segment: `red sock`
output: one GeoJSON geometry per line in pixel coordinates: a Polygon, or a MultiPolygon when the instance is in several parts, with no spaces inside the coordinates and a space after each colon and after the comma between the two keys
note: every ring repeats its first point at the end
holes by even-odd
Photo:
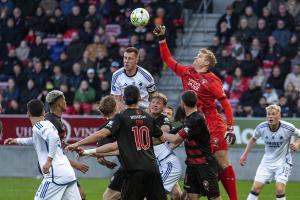
{"type": "Polygon", "coordinates": [[[235,173],[231,165],[230,165],[222,171],[219,175],[219,177],[230,199],[231,200],[238,200],[236,188],[236,180],[235,173]]]}

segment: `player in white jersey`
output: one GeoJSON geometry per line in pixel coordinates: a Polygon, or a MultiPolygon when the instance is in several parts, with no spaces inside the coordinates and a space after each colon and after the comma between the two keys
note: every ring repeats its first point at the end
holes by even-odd
{"type": "Polygon", "coordinates": [[[16,139],[10,138],[4,141],[5,144],[23,144],[28,145],[33,144],[37,154],[40,167],[42,171],[44,177],[42,182],[35,196],[34,200],[59,200],[57,199],[66,200],[81,200],[81,197],[78,188],[76,184],[76,180],[75,173],[63,151],[57,130],[54,126],[50,121],[45,121],[44,114],[45,116],[44,105],[40,100],[35,99],[30,101],[27,105],[28,114],[33,127],[32,130],[33,136],[29,138],[20,138],[16,139]]]}
{"type": "Polygon", "coordinates": [[[265,153],[259,166],[257,170],[253,185],[251,191],[248,196],[247,200],[257,200],[258,196],[262,189],[265,184],[271,182],[274,178],[276,182],[276,200],[285,200],[285,189],[288,179],[292,165],[292,158],[291,151],[295,151],[299,149],[300,141],[300,133],[298,129],[292,124],[285,121],[281,120],[281,108],[277,105],[271,105],[266,108],[267,116],[267,121],[262,123],[257,126],[244,152],[240,158],[240,163],[243,167],[246,163],[247,157],[250,151],[256,142],[257,139],[260,138],[264,141],[265,145],[265,153]],[[291,136],[296,136],[297,138],[295,142],[291,143],[291,136]]]}
{"type": "Polygon", "coordinates": [[[124,67],[120,68],[120,69],[113,73],[112,77],[111,88],[111,94],[117,97],[117,100],[121,103],[123,102],[122,97],[126,86],[130,85],[134,85],[139,88],[140,92],[141,99],[138,106],[144,109],[148,108],[149,104],[149,94],[156,92],[156,88],[153,77],[148,71],[141,67],[137,65],[139,60],[139,54],[138,50],[134,47],[128,47],[124,53],[123,61],[124,67]]]}
{"type": "MultiPolygon", "coordinates": [[[[167,142],[154,146],[154,151],[158,164],[165,190],[171,194],[171,198],[175,200],[180,200],[182,193],[180,188],[177,183],[182,175],[182,168],[179,160],[167,142]]],[[[167,97],[161,93],[155,93],[151,98],[150,104],[148,110],[150,115],[154,118],[157,125],[165,132],[170,132],[171,126],[170,121],[168,117],[162,114],[163,111],[167,104],[167,97]]]]}

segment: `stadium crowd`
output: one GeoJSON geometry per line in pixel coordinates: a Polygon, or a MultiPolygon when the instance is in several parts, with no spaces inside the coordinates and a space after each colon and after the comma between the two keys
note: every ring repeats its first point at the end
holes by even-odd
{"type": "Polygon", "coordinates": [[[217,31],[210,48],[216,54],[218,62],[214,70],[224,82],[224,89],[228,96],[237,117],[263,117],[266,115],[265,106],[272,104],[280,104],[283,117],[300,117],[300,100],[299,96],[300,84],[300,48],[299,44],[300,12],[300,2],[296,0],[292,0],[284,1],[280,0],[274,1],[262,0],[236,0],[225,8],[225,12],[219,19],[216,25],[217,31]]]}
{"type": "MultiPolygon", "coordinates": [[[[4,114],[14,114],[25,113],[25,105],[30,99],[37,98],[44,101],[48,92],[54,89],[59,89],[65,93],[68,106],[67,114],[93,114],[97,109],[96,102],[109,93],[112,74],[122,66],[122,57],[126,46],[133,46],[139,48],[140,58],[140,65],[145,67],[158,81],[163,64],[159,56],[159,47],[152,32],[154,25],[165,24],[168,28],[168,43],[172,51],[176,46],[176,32],[183,29],[182,7],[195,8],[193,0],[186,1],[168,0],[118,0],[114,1],[100,0],[42,0],[34,1],[0,0],[0,101],[2,105],[4,114]],[[151,21],[145,28],[136,28],[131,25],[129,17],[132,10],[138,7],[145,7],[151,15],[151,21]]],[[[225,12],[217,22],[217,31],[210,47],[216,55],[218,62],[214,71],[224,82],[224,89],[229,98],[234,111],[234,115],[238,117],[265,117],[265,106],[275,103],[281,105],[283,117],[300,117],[300,49],[299,44],[300,14],[300,2],[296,0],[279,0],[275,1],[265,0],[236,0],[225,8],[225,12]]]]}
{"type": "Polygon", "coordinates": [[[162,62],[160,58],[158,44],[152,32],[155,25],[164,24],[169,28],[168,36],[171,50],[175,49],[176,30],[183,27],[182,6],[191,6],[194,1],[185,1],[180,3],[175,0],[118,0],[114,1],[102,0],[44,0],[34,1],[0,0],[0,101],[2,105],[4,114],[18,114],[26,112],[26,104],[29,100],[37,98],[44,101],[48,92],[54,89],[64,91],[68,107],[67,114],[93,114],[97,109],[96,102],[106,95],[110,93],[110,85],[112,73],[123,66],[122,56],[127,46],[137,47],[140,52],[140,65],[145,66],[150,73],[158,80],[162,69],[162,62]],[[144,7],[150,13],[151,21],[146,27],[136,28],[130,23],[130,12],[137,7],[144,7]]]}

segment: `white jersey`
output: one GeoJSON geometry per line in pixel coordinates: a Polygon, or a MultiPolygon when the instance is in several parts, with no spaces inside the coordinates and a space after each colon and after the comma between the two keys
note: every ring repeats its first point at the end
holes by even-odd
{"type": "Polygon", "coordinates": [[[40,167],[42,169],[43,165],[46,163],[48,156],[53,158],[52,162],[52,166],[51,166],[48,174],[43,174],[44,178],[50,180],[54,183],[58,185],[63,185],[68,184],[76,180],[75,173],[68,159],[64,153],[61,146],[61,142],[59,138],[57,130],[54,126],[50,121],[41,121],[36,123],[32,129],[33,133],[33,137],[32,138],[34,147],[37,153],[40,167]]]}
{"type": "Polygon", "coordinates": [[[152,93],[156,91],[156,87],[152,75],[146,70],[141,67],[140,68],[138,65],[136,74],[132,76],[128,76],[125,71],[124,67],[120,68],[120,69],[113,73],[112,77],[111,88],[111,94],[114,95],[123,95],[124,93],[124,89],[129,85],[134,85],[138,87],[140,91],[141,100],[138,105],[142,108],[148,108],[149,104],[149,93],[152,93]]]}
{"type": "Polygon", "coordinates": [[[168,144],[167,143],[166,141],[165,143],[164,143],[157,145],[154,146],[154,151],[157,161],[159,162],[166,158],[167,157],[171,154],[174,154],[172,150],[170,149],[168,144]]]}
{"type": "Polygon", "coordinates": [[[276,166],[281,165],[285,163],[292,164],[292,160],[291,153],[289,145],[291,140],[291,136],[294,135],[299,137],[300,133],[298,129],[292,124],[281,120],[280,123],[278,130],[274,131],[274,132],[270,130],[268,122],[263,122],[257,126],[253,134],[253,138],[257,139],[261,137],[265,144],[265,153],[261,162],[271,166],[276,166]]]}

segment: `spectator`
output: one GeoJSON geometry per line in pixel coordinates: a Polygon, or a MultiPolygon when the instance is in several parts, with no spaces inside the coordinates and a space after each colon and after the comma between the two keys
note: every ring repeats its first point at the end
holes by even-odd
{"type": "Polygon", "coordinates": [[[275,27],[278,20],[283,20],[285,24],[285,26],[288,30],[293,31],[295,30],[295,22],[293,16],[288,12],[287,7],[285,3],[281,3],[278,8],[278,12],[274,17],[273,23],[273,27],[275,27]]]}
{"type": "Polygon", "coordinates": [[[232,4],[233,9],[235,14],[239,16],[241,16],[244,12],[246,5],[246,1],[242,0],[234,0],[232,4]]]}
{"type": "Polygon", "coordinates": [[[20,114],[21,112],[21,108],[20,110],[19,104],[17,100],[13,100],[9,101],[7,105],[4,109],[5,110],[5,114],[20,114]]]}
{"type": "Polygon", "coordinates": [[[81,10],[79,6],[74,5],[72,8],[72,12],[71,14],[67,16],[66,21],[67,29],[69,30],[76,29],[74,30],[79,30],[81,28],[84,21],[84,17],[80,14],[81,10]]]}
{"type": "Polygon", "coordinates": [[[92,68],[95,67],[95,62],[93,62],[90,58],[89,52],[86,49],[83,54],[83,56],[81,60],[79,62],[81,66],[83,72],[86,72],[88,68],[92,68]]]}
{"type": "Polygon", "coordinates": [[[42,7],[38,7],[35,14],[30,22],[30,28],[36,33],[34,34],[39,34],[44,35],[46,33],[47,27],[47,18],[44,13],[44,11],[42,7]]]}
{"type": "Polygon", "coordinates": [[[279,97],[279,101],[278,105],[281,107],[281,116],[284,117],[292,117],[293,113],[293,111],[291,107],[290,107],[288,103],[288,99],[283,95],[279,97]]]}
{"type": "Polygon", "coordinates": [[[278,45],[276,40],[274,36],[269,36],[268,39],[268,45],[265,50],[263,54],[263,64],[264,70],[268,73],[269,73],[276,62],[279,61],[279,60],[283,54],[283,49],[278,45]]]}
{"type": "Polygon", "coordinates": [[[68,77],[62,73],[61,67],[59,65],[55,65],[53,69],[53,76],[51,78],[52,83],[53,81],[54,89],[59,89],[60,85],[63,84],[67,84],[68,82],[68,77]]]}
{"type": "Polygon", "coordinates": [[[66,53],[70,59],[76,62],[80,60],[83,54],[85,47],[85,45],[80,41],[79,36],[75,31],[72,35],[71,42],[69,45],[66,49],[66,53]]]}
{"type": "Polygon", "coordinates": [[[267,5],[267,6],[270,11],[272,15],[274,15],[278,14],[278,8],[280,5],[280,4],[284,3],[284,0],[271,0],[273,1],[269,1],[267,5]]]}
{"type": "Polygon", "coordinates": [[[240,62],[245,58],[244,56],[245,50],[244,46],[240,43],[240,41],[237,36],[232,36],[230,39],[230,43],[232,50],[232,57],[236,59],[239,63],[240,62]]]}
{"type": "Polygon", "coordinates": [[[243,14],[241,18],[245,18],[246,19],[248,23],[248,27],[251,29],[252,29],[256,28],[257,22],[257,17],[255,13],[253,12],[253,8],[251,6],[247,6],[245,9],[245,11],[244,16],[243,14]]]}
{"type": "Polygon", "coordinates": [[[21,97],[19,103],[20,101],[20,109],[22,113],[26,113],[26,106],[27,102],[28,102],[32,99],[36,99],[40,94],[40,90],[36,87],[33,79],[28,79],[26,84],[26,88],[22,89],[20,94],[21,97]]]}
{"type": "Polygon", "coordinates": [[[60,34],[57,34],[56,38],[56,42],[50,49],[50,58],[55,62],[57,62],[61,53],[64,51],[65,51],[66,47],[64,43],[64,39],[62,34],[58,33],[60,34]]]}
{"type": "Polygon", "coordinates": [[[11,100],[13,100],[18,101],[20,96],[20,91],[17,85],[16,84],[14,79],[10,78],[8,80],[8,87],[3,91],[3,95],[4,99],[3,98],[4,104],[5,105],[7,106],[11,100]]]}
{"type": "Polygon", "coordinates": [[[67,106],[72,106],[74,98],[74,93],[69,90],[69,86],[67,84],[63,83],[60,86],[59,90],[63,92],[64,94],[67,106]]]}
{"type": "Polygon", "coordinates": [[[271,105],[272,104],[277,104],[279,99],[278,94],[275,89],[274,89],[272,85],[268,84],[266,84],[265,89],[263,95],[266,99],[267,100],[267,104],[271,105]]]}
{"type": "Polygon", "coordinates": [[[283,92],[283,87],[285,79],[285,75],[283,74],[282,74],[280,66],[276,65],[275,65],[272,70],[272,72],[270,76],[268,77],[267,84],[268,84],[272,85],[275,89],[281,91],[279,92],[283,92]]]}
{"type": "Polygon", "coordinates": [[[86,45],[89,44],[93,42],[94,34],[92,27],[92,25],[90,21],[86,20],[85,22],[84,20],[83,29],[80,31],[79,36],[80,40],[86,45]]]}
{"type": "Polygon", "coordinates": [[[250,79],[243,76],[243,72],[242,72],[241,68],[237,67],[235,70],[235,73],[232,82],[230,92],[230,98],[231,102],[233,100],[237,102],[238,102],[240,98],[248,89],[249,81],[250,79]]]}
{"type": "Polygon", "coordinates": [[[14,8],[14,4],[12,0],[1,0],[0,3],[0,10],[2,10],[6,9],[10,12],[12,12],[13,8],[14,8]]]}
{"type": "Polygon", "coordinates": [[[59,5],[57,1],[49,0],[41,0],[40,4],[39,5],[44,11],[46,15],[46,16],[50,16],[53,15],[53,14],[55,10],[59,5]]]}
{"type": "Polygon", "coordinates": [[[300,2],[297,0],[288,0],[287,3],[287,9],[290,14],[297,20],[297,17],[299,20],[300,12],[300,2]]]}
{"type": "MultiPolygon", "coordinates": [[[[284,62],[286,62],[288,66],[289,65],[290,65],[291,60],[297,55],[299,49],[300,52],[299,45],[299,40],[296,34],[294,32],[291,37],[289,42],[287,46],[284,50],[284,62]]],[[[299,51],[298,59],[299,59],[298,63],[299,65],[300,63],[300,53],[299,51]]],[[[297,64],[292,62],[291,65],[297,64]]],[[[290,66],[288,69],[290,70],[290,66]]]]}
{"type": "Polygon", "coordinates": [[[91,4],[88,9],[88,13],[85,18],[87,20],[91,22],[91,26],[93,31],[95,31],[99,26],[104,24],[103,19],[100,13],[97,12],[97,9],[95,5],[91,4]]]}
{"type": "Polygon", "coordinates": [[[266,20],[262,18],[260,18],[257,23],[257,27],[253,32],[253,38],[258,38],[258,39],[262,45],[262,47],[265,47],[266,46],[268,41],[268,37],[271,33],[271,30],[267,27],[266,20]]]}
{"type": "Polygon", "coordinates": [[[75,5],[75,1],[73,0],[61,0],[60,3],[60,7],[62,10],[63,15],[65,15],[66,16],[71,14],[72,13],[72,9],[75,5]]]}
{"type": "Polygon", "coordinates": [[[12,77],[15,81],[15,84],[21,89],[25,87],[26,85],[26,73],[23,72],[21,67],[20,64],[15,64],[13,67],[13,73],[12,77]]]}
{"type": "Polygon", "coordinates": [[[89,56],[89,60],[93,61],[94,62],[96,61],[97,57],[97,56],[101,51],[105,52],[106,55],[107,53],[107,48],[102,42],[101,44],[100,37],[100,36],[96,34],[94,37],[93,41],[95,41],[91,44],[90,44],[86,47],[86,51],[87,51],[89,56]]]}
{"type": "Polygon", "coordinates": [[[239,100],[239,105],[241,105],[243,107],[252,107],[252,108],[257,104],[257,100],[262,96],[261,87],[258,87],[255,82],[251,80],[249,83],[249,87],[248,91],[242,94],[239,100]]]}
{"type": "Polygon", "coordinates": [[[218,36],[214,36],[212,40],[212,45],[210,45],[208,49],[212,51],[215,55],[217,57],[217,61],[219,57],[220,59],[222,49],[222,45],[218,36]]]}
{"type": "Polygon", "coordinates": [[[61,69],[64,74],[69,75],[70,75],[72,71],[72,67],[73,61],[69,59],[67,54],[64,52],[63,51],[60,55],[59,60],[55,63],[60,66],[61,66],[61,69]]]}
{"type": "Polygon", "coordinates": [[[46,73],[43,66],[42,62],[38,61],[35,61],[33,65],[34,67],[33,71],[29,74],[29,78],[33,79],[35,83],[37,88],[40,90],[41,90],[45,87],[46,83],[49,79],[49,74],[46,73]]]}
{"type": "Polygon", "coordinates": [[[110,94],[110,83],[108,81],[104,80],[102,81],[101,82],[101,96],[100,94],[101,98],[110,94]]]}
{"type": "Polygon", "coordinates": [[[253,112],[253,117],[265,117],[266,115],[266,111],[265,109],[267,106],[268,105],[266,97],[262,96],[263,97],[260,97],[258,104],[254,107],[253,112]]]}
{"type": "Polygon", "coordinates": [[[24,17],[22,12],[20,8],[17,7],[13,9],[13,13],[12,14],[14,15],[12,15],[14,19],[15,23],[15,27],[20,34],[20,37],[23,38],[25,34],[26,28],[25,18],[24,17]]]}
{"type": "Polygon", "coordinates": [[[284,84],[284,88],[286,91],[288,83],[292,83],[294,84],[297,91],[300,91],[300,65],[298,64],[297,64],[293,66],[292,71],[292,72],[288,74],[285,80],[284,84]]]}
{"type": "Polygon", "coordinates": [[[220,26],[217,30],[216,35],[220,41],[220,42],[223,46],[227,45],[232,34],[232,33],[229,28],[228,30],[227,23],[224,21],[223,21],[218,25],[220,26]]]}
{"type": "MultiPolygon", "coordinates": [[[[9,76],[11,76],[13,74],[13,70],[12,66],[16,65],[14,64],[19,64],[18,58],[16,57],[16,53],[15,49],[11,48],[8,52],[8,56],[2,60],[2,71],[6,77],[9,76]]],[[[2,80],[5,81],[7,81],[7,79],[2,80]]]]}
{"type": "Polygon", "coordinates": [[[300,45],[297,50],[297,54],[291,59],[291,64],[292,66],[296,65],[300,65],[300,45]]]}
{"type": "Polygon", "coordinates": [[[2,34],[2,38],[3,42],[8,44],[10,46],[17,46],[21,40],[22,36],[22,34],[20,30],[16,28],[15,23],[15,22],[14,18],[8,18],[6,24],[6,25],[1,32],[2,34]]]}
{"type": "MultiPolygon", "coordinates": [[[[100,91],[100,81],[99,77],[96,76],[95,69],[93,68],[89,68],[86,73],[86,79],[90,87],[94,89],[97,92],[95,93],[99,93],[100,91]]],[[[95,99],[99,99],[99,95],[95,95],[98,97],[95,99]]]]}
{"type": "Polygon", "coordinates": [[[66,114],[73,115],[82,115],[83,113],[80,102],[76,100],[74,100],[72,105],[67,108],[66,114]]]}
{"type": "Polygon", "coordinates": [[[80,83],[83,79],[81,72],[81,65],[78,63],[74,63],[72,67],[72,73],[70,74],[69,81],[70,90],[71,92],[75,92],[79,87],[80,83]]]}
{"type": "Polygon", "coordinates": [[[229,6],[226,6],[225,14],[222,15],[219,19],[216,26],[217,28],[217,32],[221,30],[218,28],[222,27],[219,25],[223,22],[226,22],[226,24],[228,31],[232,33],[236,31],[238,24],[238,22],[239,16],[238,16],[235,14],[231,5],[227,5],[229,6]]]}
{"type": "Polygon", "coordinates": [[[292,35],[291,31],[285,28],[285,22],[282,20],[278,20],[276,29],[272,32],[272,34],[275,38],[277,42],[282,48],[286,48],[289,42],[292,35]]]}
{"type": "Polygon", "coordinates": [[[264,86],[267,80],[267,77],[266,77],[262,68],[258,68],[258,69],[255,76],[251,79],[251,83],[252,82],[257,86],[255,87],[260,87],[262,89],[264,86]]]}
{"type": "Polygon", "coordinates": [[[234,32],[234,36],[236,36],[243,46],[247,48],[250,46],[252,31],[249,27],[248,24],[248,22],[246,18],[241,18],[240,20],[239,27],[235,33],[234,32]]]}
{"type": "Polygon", "coordinates": [[[274,17],[272,13],[271,15],[271,12],[268,7],[264,7],[263,10],[262,14],[262,18],[264,18],[266,22],[267,27],[271,29],[273,28],[273,24],[272,24],[274,19],[273,19],[274,17]]]}
{"type": "Polygon", "coordinates": [[[90,113],[92,109],[92,103],[95,102],[96,98],[96,93],[94,89],[90,87],[87,81],[86,80],[82,80],[80,84],[80,86],[75,93],[75,97],[74,100],[76,100],[80,102],[83,109],[84,113],[90,113]]]}
{"type": "Polygon", "coordinates": [[[214,69],[213,70],[222,77],[226,77],[224,76],[228,75],[232,76],[234,74],[234,70],[236,66],[235,63],[235,59],[229,53],[227,49],[222,49],[221,56],[218,61],[214,69]]]}
{"type": "Polygon", "coordinates": [[[237,66],[240,67],[242,71],[244,76],[247,77],[253,77],[255,75],[258,68],[257,64],[252,58],[252,54],[249,52],[245,52],[245,59],[241,61],[239,65],[237,66]]]}
{"type": "Polygon", "coordinates": [[[49,53],[46,45],[44,43],[43,45],[42,37],[39,35],[37,35],[35,39],[35,43],[31,46],[29,56],[31,58],[37,58],[41,60],[42,61],[43,61],[49,57],[49,53]]]}
{"type": "Polygon", "coordinates": [[[19,60],[23,62],[26,62],[29,56],[30,50],[30,48],[28,46],[26,41],[24,39],[22,42],[21,40],[20,46],[16,48],[16,55],[19,60]]]}
{"type": "Polygon", "coordinates": [[[299,96],[299,91],[297,91],[293,83],[288,83],[287,87],[284,93],[284,95],[287,99],[289,104],[293,105],[295,104],[297,99],[299,96]]]}
{"type": "Polygon", "coordinates": [[[54,12],[54,15],[52,15],[48,17],[47,26],[47,33],[49,33],[51,35],[56,35],[60,33],[64,33],[66,29],[66,20],[62,13],[62,10],[60,8],[56,8],[54,12]]]}
{"type": "Polygon", "coordinates": [[[296,102],[295,107],[293,112],[295,117],[300,117],[300,98],[298,98],[296,102]]]}
{"type": "Polygon", "coordinates": [[[259,40],[258,38],[253,38],[249,49],[250,53],[251,53],[252,59],[258,63],[260,63],[262,58],[263,53],[262,48],[263,50],[262,45],[259,40]]]}

